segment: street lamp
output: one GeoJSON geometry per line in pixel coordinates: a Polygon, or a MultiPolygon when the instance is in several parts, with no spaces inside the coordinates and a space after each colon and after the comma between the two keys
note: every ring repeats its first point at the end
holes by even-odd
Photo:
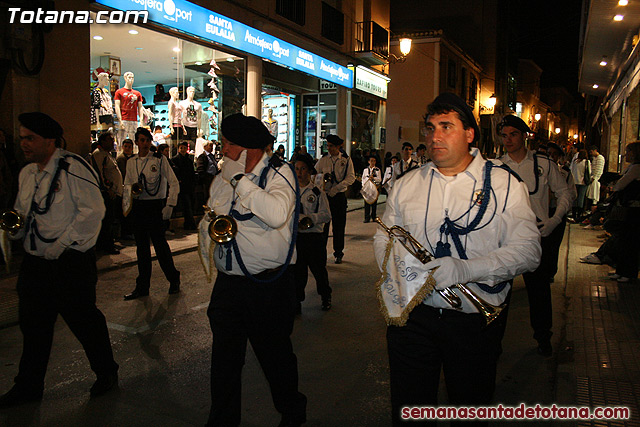
{"type": "Polygon", "coordinates": [[[555,133],[558,134],[561,132],[561,129],[558,127],[555,128],[555,133]]]}
{"type": "Polygon", "coordinates": [[[408,38],[401,38],[400,40],[399,38],[400,46],[400,50],[402,55],[406,57],[410,52],[411,51],[412,43],[412,39],[408,38]]]}
{"type": "Polygon", "coordinates": [[[541,115],[540,113],[536,113],[534,116],[534,118],[536,122],[540,120],[541,119],[541,115]]]}

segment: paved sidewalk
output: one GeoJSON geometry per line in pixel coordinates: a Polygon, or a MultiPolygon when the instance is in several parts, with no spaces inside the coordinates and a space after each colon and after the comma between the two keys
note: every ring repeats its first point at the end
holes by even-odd
{"type": "Polygon", "coordinates": [[[607,278],[607,272],[614,270],[606,265],[595,265],[580,263],[579,259],[597,250],[602,241],[596,237],[603,231],[586,230],[578,225],[572,225],[568,228],[569,246],[567,263],[566,296],[566,323],[564,341],[565,348],[558,356],[558,376],[572,379],[573,390],[558,390],[558,397],[564,400],[559,403],[593,407],[604,406],[625,406],[631,409],[632,419],[624,423],[599,423],[588,421],[577,423],[581,426],[613,425],[640,426],[640,281],[636,280],[629,283],[621,284],[607,278]]]}

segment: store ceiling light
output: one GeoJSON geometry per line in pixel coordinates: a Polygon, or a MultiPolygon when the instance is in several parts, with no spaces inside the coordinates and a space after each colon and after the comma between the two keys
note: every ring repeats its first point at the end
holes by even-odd
{"type": "Polygon", "coordinates": [[[103,37],[98,35],[94,36],[93,35],[93,39],[98,40],[103,40],[103,37]]]}
{"type": "Polygon", "coordinates": [[[599,64],[601,66],[606,66],[608,64],[606,60],[604,59],[603,58],[599,64]]]}
{"type": "Polygon", "coordinates": [[[137,30],[133,29],[129,30],[128,33],[132,35],[136,35],[140,33],[137,30]]]}
{"type": "Polygon", "coordinates": [[[174,46],[173,51],[177,53],[178,52],[180,52],[180,48],[179,47],[175,47],[174,46]]]}
{"type": "Polygon", "coordinates": [[[203,64],[201,61],[197,61],[196,60],[195,65],[198,65],[199,66],[203,64]]]}
{"type": "Polygon", "coordinates": [[[594,89],[600,88],[599,87],[599,85],[597,84],[595,84],[591,87],[594,89]]]}
{"type": "Polygon", "coordinates": [[[628,4],[628,0],[619,0],[618,3],[619,6],[627,6],[628,4]]]}
{"type": "Polygon", "coordinates": [[[230,57],[229,57],[225,60],[229,62],[234,62],[235,60],[234,58],[230,57]]]}
{"type": "Polygon", "coordinates": [[[140,47],[135,47],[136,50],[141,50],[144,48],[140,47]]]}
{"type": "Polygon", "coordinates": [[[613,19],[615,20],[613,21],[618,21],[618,22],[623,20],[624,16],[622,15],[615,15],[613,19]]]}

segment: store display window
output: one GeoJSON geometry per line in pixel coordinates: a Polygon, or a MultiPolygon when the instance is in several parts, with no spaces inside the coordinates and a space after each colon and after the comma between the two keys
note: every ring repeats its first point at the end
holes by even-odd
{"type": "Polygon", "coordinates": [[[373,99],[353,93],[352,96],[352,140],[354,149],[375,149],[375,132],[379,102],[373,99]]]}
{"type": "Polygon", "coordinates": [[[335,92],[327,92],[329,93],[307,94],[303,95],[302,108],[303,119],[302,126],[303,143],[306,145],[308,153],[315,158],[320,158],[326,150],[326,136],[330,134],[336,134],[337,130],[337,116],[336,103],[337,97],[335,92]]]}
{"type": "Polygon", "coordinates": [[[154,144],[167,143],[172,147],[172,155],[176,151],[179,141],[188,141],[192,152],[198,156],[205,141],[219,142],[218,126],[222,118],[230,114],[242,112],[246,97],[245,59],[241,57],[204,44],[192,42],[134,25],[105,25],[91,24],[91,89],[92,130],[96,135],[105,130],[115,130],[118,144],[125,138],[131,138],[140,124],[149,128],[154,136],[154,144]]]}
{"type": "Polygon", "coordinates": [[[279,90],[263,86],[262,93],[262,121],[270,132],[276,139],[274,146],[274,151],[282,144],[285,149],[285,158],[289,159],[293,153],[295,145],[296,102],[297,96],[293,94],[283,92],[279,90]]]}

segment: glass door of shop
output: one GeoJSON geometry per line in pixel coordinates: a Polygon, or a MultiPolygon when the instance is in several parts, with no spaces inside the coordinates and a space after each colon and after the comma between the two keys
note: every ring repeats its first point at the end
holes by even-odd
{"type": "Polygon", "coordinates": [[[336,93],[323,93],[321,94],[312,94],[303,96],[303,144],[305,144],[308,152],[313,158],[320,158],[326,150],[326,136],[330,134],[337,134],[337,128],[336,93]]]}

